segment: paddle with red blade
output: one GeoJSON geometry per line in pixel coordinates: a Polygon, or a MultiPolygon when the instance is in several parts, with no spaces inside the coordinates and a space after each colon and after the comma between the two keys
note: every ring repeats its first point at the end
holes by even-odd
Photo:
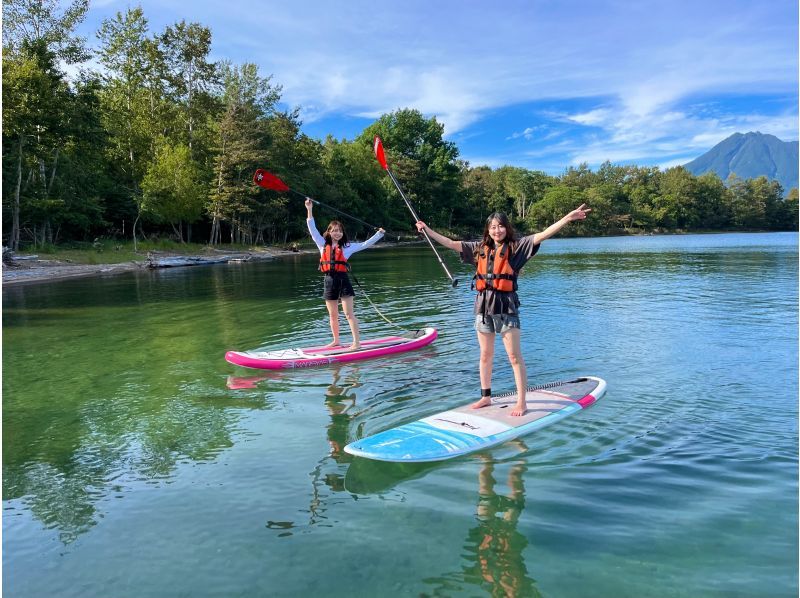
{"type": "MultiPolygon", "coordinates": [[[[375,136],[374,141],[374,152],[378,161],[382,167],[390,177],[416,222],[420,219],[407,198],[397,180],[389,168],[386,159],[383,147],[382,142],[379,136],[375,136]]],[[[436,256],[454,288],[458,283],[458,278],[454,278],[449,271],[443,261],[427,233],[423,230],[422,232],[436,256]]]]}
{"type": "Polygon", "coordinates": [[[256,169],[253,180],[255,184],[263,188],[279,192],[291,192],[305,199],[309,199],[314,203],[320,205],[373,229],[379,230],[379,227],[375,226],[317,200],[311,198],[291,188],[287,185],[277,176],[263,169],[256,169]]]}

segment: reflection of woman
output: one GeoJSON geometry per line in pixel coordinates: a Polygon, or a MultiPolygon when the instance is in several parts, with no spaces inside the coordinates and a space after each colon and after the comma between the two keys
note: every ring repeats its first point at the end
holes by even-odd
{"type": "Polygon", "coordinates": [[[331,421],[327,428],[327,437],[330,447],[330,453],[320,459],[311,475],[312,479],[312,499],[309,507],[312,524],[325,517],[324,514],[327,509],[325,500],[330,494],[325,487],[334,492],[344,492],[344,476],[340,472],[340,465],[348,462],[353,458],[342,450],[347,440],[349,425],[352,416],[349,411],[356,401],[356,394],[352,390],[360,386],[358,379],[358,368],[353,368],[340,386],[340,382],[342,365],[333,367],[333,379],[325,392],[325,404],[330,414],[331,421]],[[326,471],[330,457],[334,463],[333,470],[326,471]],[[324,486],[318,483],[324,482],[324,486]]]}
{"type": "Polygon", "coordinates": [[[479,474],[479,495],[477,511],[478,526],[469,532],[467,549],[475,554],[475,564],[464,571],[466,580],[488,588],[492,596],[541,596],[528,575],[524,561],[523,552],[527,545],[527,539],[517,529],[517,523],[525,505],[523,475],[526,469],[524,462],[512,465],[507,480],[509,496],[495,494],[494,463],[487,457],[483,457],[484,464],[479,474]]]}
{"type": "Polygon", "coordinates": [[[353,381],[347,380],[344,385],[339,386],[339,380],[341,376],[341,367],[334,367],[333,381],[327,389],[325,402],[331,416],[331,422],[328,428],[328,440],[331,447],[330,455],[338,464],[345,455],[342,449],[346,443],[351,416],[347,412],[355,403],[356,397],[355,393],[347,393],[360,385],[357,376],[358,370],[354,368],[352,374],[353,381]]]}

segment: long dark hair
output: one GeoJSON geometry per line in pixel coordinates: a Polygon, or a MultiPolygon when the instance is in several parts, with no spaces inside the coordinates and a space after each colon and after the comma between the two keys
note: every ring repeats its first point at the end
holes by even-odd
{"type": "Polygon", "coordinates": [[[503,212],[494,212],[487,218],[483,234],[482,245],[492,249],[496,248],[494,241],[489,234],[489,228],[493,220],[497,220],[500,224],[506,228],[506,233],[505,242],[507,242],[513,251],[516,247],[517,238],[517,234],[507,215],[503,212]]]}
{"type": "Polygon", "coordinates": [[[346,231],[343,225],[340,221],[336,220],[332,220],[329,224],[323,235],[324,238],[327,245],[332,245],[332,238],[330,234],[331,229],[335,226],[338,226],[342,232],[342,237],[338,244],[342,247],[349,245],[349,239],[347,235],[346,231]]]}

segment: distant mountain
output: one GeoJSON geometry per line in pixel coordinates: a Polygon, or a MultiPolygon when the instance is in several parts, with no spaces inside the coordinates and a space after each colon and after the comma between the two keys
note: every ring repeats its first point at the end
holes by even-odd
{"type": "Polygon", "coordinates": [[[696,176],[713,170],[724,182],[732,172],[739,178],[746,179],[764,176],[771,180],[776,180],[782,185],[785,195],[792,188],[798,187],[798,141],[785,142],[772,135],[755,132],[749,132],[745,134],[736,133],[720,142],[704,154],[683,166],[696,176]]]}

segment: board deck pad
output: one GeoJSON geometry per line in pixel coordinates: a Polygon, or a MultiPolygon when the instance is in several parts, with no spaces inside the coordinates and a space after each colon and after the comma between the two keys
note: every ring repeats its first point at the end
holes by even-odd
{"type": "Polygon", "coordinates": [[[379,357],[417,349],[432,343],[437,338],[437,331],[433,328],[424,328],[405,336],[394,335],[370,340],[362,340],[360,349],[352,350],[347,346],[337,346],[331,347],[321,346],[264,351],[228,351],[224,357],[230,363],[244,367],[263,369],[286,369],[312,367],[379,357]]]}
{"type": "Polygon", "coordinates": [[[508,393],[494,398],[492,406],[476,409],[469,408],[475,399],[466,405],[427,417],[348,444],[344,450],[353,455],[379,460],[398,462],[420,462],[442,460],[493,446],[546,426],[591,405],[605,394],[606,382],[595,377],[584,377],[569,381],[550,383],[530,388],[526,394],[527,412],[522,416],[511,416],[516,400],[516,393],[508,393]]]}

